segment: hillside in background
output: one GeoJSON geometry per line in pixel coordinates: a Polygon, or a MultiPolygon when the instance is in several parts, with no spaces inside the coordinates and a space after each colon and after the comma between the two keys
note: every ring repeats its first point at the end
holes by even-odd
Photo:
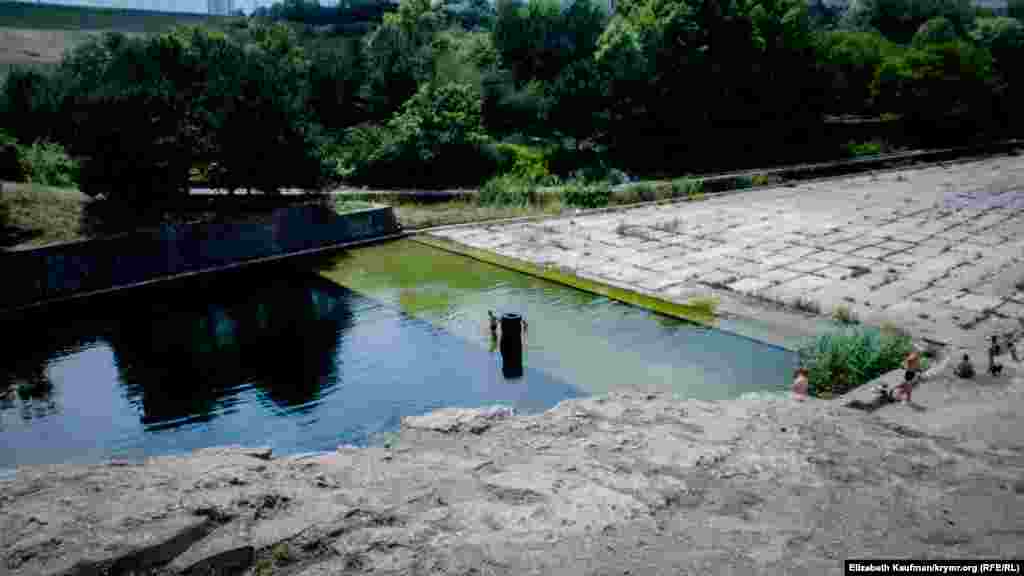
{"type": "Polygon", "coordinates": [[[45,4],[30,4],[22,2],[0,2],[0,27],[50,30],[117,31],[128,33],[157,33],[178,25],[207,23],[213,21],[227,21],[232,17],[184,13],[129,9],[114,9],[45,4]]]}
{"type": "Polygon", "coordinates": [[[228,23],[233,17],[126,9],[113,9],[13,2],[0,2],[0,80],[13,65],[41,69],[56,66],[65,51],[75,48],[93,36],[111,31],[134,35],[159,33],[178,25],[192,24],[228,23]]]}

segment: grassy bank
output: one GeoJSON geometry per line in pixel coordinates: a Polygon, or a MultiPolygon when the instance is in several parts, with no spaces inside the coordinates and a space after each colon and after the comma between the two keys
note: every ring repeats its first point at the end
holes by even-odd
{"type": "Polygon", "coordinates": [[[79,240],[87,237],[82,227],[84,208],[89,201],[88,197],[73,189],[53,188],[30,184],[4,182],[0,194],[0,249],[23,248],[38,246],[56,242],[79,240]]]}

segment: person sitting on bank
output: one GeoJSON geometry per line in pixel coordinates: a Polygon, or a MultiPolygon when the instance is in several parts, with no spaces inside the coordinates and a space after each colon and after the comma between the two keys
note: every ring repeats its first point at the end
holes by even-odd
{"type": "Polygon", "coordinates": [[[808,371],[806,368],[801,367],[796,370],[792,390],[795,399],[801,401],[807,398],[809,390],[808,371]]]}
{"type": "Polygon", "coordinates": [[[965,379],[969,379],[975,377],[975,371],[968,355],[964,354],[962,359],[955,369],[955,374],[960,377],[965,379]]]}

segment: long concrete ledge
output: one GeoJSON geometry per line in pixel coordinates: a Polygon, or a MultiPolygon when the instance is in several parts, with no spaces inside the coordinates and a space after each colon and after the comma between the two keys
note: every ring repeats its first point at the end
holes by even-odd
{"type": "Polygon", "coordinates": [[[4,299],[0,313],[13,312],[62,301],[203,273],[219,271],[397,237],[403,234],[390,206],[337,214],[325,206],[290,206],[274,210],[266,220],[251,222],[168,224],[152,230],[139,231],[112,237],[52,245],[36,249],[2,254],[0,260],[5,274],[4,299]]]}
{"type": "MultiPolygon", "coordinates": [[[[734,188],[729,184],[738,179],[759,176],[779,177],[789,181],[805,182],[814,180],[840,177],[877,170],[904,168],[910,163],[915,167],[947,162],[967,162],[990,156],[1011,153],[1024,147],[1024,140],[1012,139],[1002,141],[939,149],[922,149],[829,161],[694,175],[690,179],[700,181],[716,195],[734,188]]],[[[412,197],[437,200],[476,196],[478,189],[465,189],[437,190],[364,190],[356,189],[335,191],[335,195],[380,201],[412,197]]],[[[613,186],[613,190],[620,191],[641,184],[654,184],[665,181],[651,180],[642,180],[613,186]]],[[[562,190],[560,186],[538,187],[540,193],[555,194],[562,190]]]]}

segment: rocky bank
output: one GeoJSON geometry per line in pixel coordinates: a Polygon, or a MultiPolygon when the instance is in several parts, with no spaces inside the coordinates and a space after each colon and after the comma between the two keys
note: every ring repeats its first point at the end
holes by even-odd
{"type": "Polygon", "coordinates": [[[764,397],[712,403],[635,393],[567,401],[538,416],[511,416],[499,410],[478,413],[453,410],[409,420],[391,446],[362,449],[342,447],[333,453],[277,458],[261,448],[221,448],[133,463],[23,468],[0,482],[0,574],[230,574],[323,576],[349,574],[439,574],[452,575],[841,574],[843,560],[852,557],[1011,558],[1024,556],[1024,435],[1019,415],[1024,393],[1023,366],[1009,365],[1002,379],[957,380],[944,373],[921,387],[912,406],[893,405],[869,414],[828,401],[764,397]]]}

